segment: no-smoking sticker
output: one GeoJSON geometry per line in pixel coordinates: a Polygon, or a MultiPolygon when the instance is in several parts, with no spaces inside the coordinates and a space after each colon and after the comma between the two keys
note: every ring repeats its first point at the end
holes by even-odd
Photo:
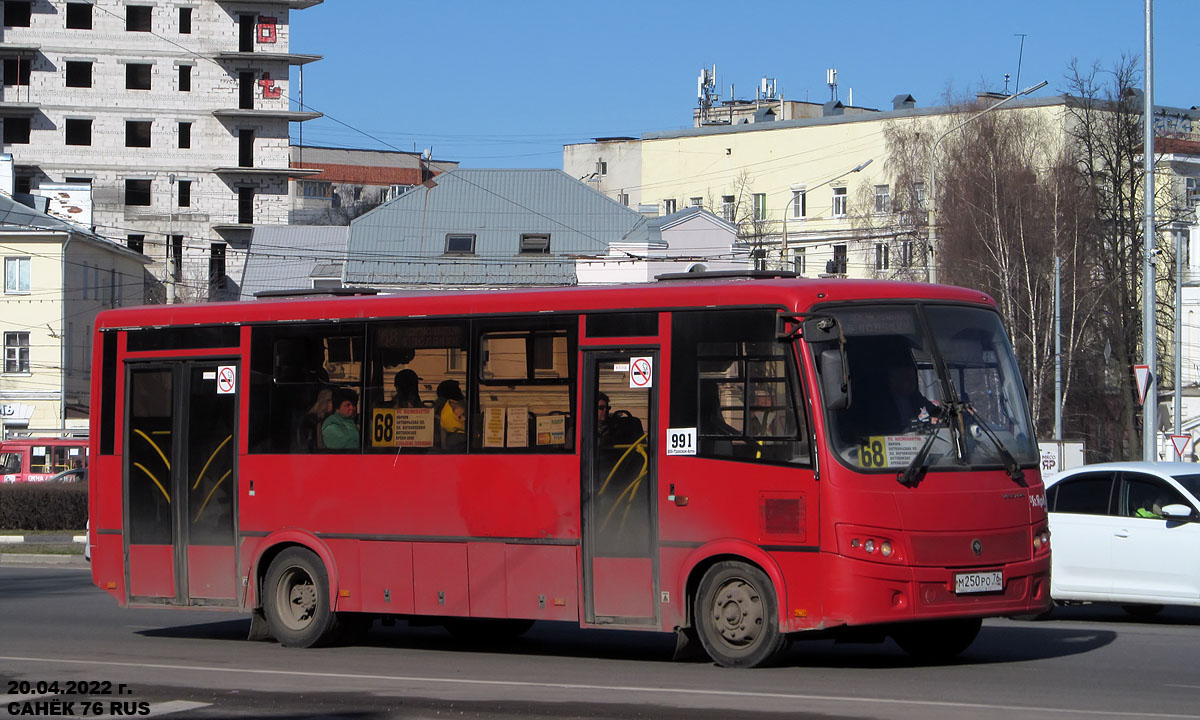
{"type": "Polygon", "coordinates": [[[643,389],[652,387],[653,383],[653,361],[652,357],[635,357],[630,359],[629,372],[630,388],[636,388],[643,389]]]}
{"type": "Polygon", "coordinates": [[[217,394],[234,394],[236,386],[236,366],[218,366],[217,373],[217,394]]]}

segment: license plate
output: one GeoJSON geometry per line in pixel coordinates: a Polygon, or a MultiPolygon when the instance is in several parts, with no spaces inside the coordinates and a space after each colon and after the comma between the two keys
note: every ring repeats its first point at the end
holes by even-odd
{"type": "Polygon", "coordinates": [[[955,594],[991,592],[998,592],[1003,590],[1003,575],[1002,571],[959,573],[955,575],[955,594]]]}

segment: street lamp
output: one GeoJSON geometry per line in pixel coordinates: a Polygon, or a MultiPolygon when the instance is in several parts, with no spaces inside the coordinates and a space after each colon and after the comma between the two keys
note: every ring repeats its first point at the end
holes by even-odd
{"type": "MultiPolygon", "coordinates": [[[[793,195],[789,200],[788,204],[784,209],[782,216],[783,223],[782,228],[781,255],[781,269],[786,269],[788,249],[787,222],[789,208],[793,207],[796,199],[793,195]]],[[[870,158],[851,169],[822,182],[810,188],[806,187],[800,192],[802,196],[806,196],[808,192],[829,184],[850,174],[860,172],[874,161],[870,158]]]]}
{"type": "Polygon", "coordinates": [[[937,283],[936,274],[935,249],[936,245],[936,221],[935,217],[936,197],[936,180],[934,170],[934,161],[938,145],[949,135],[978,118],[1014,99],[1034,92],[1047,85],[1047,80],[1012,94],[1000,100],[987,108],[964,120],[960,123],[941,134],[932,145],[929,152],[929,192],[927,198],[929,208],[928,215],[928,226],[929,248],[927,256],[927,274],[928,282],[937,283]]]}

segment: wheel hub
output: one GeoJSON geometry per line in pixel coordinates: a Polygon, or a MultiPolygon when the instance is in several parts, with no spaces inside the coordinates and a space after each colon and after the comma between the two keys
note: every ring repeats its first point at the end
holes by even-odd
{"type": "Polygon", "coordinates": [[[741,580],[731,580],[722,586],[715,595],[714,610],[713,615],[717,629],[724,640],[731,645],[741,647],[751,644],[758,638],[760,629],[763,623],[763,606],[762,599],[752,586],[741,580]]]}

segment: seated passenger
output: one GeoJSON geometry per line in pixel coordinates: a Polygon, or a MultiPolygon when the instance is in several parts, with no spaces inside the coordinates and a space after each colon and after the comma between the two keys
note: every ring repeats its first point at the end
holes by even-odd
{"type": "Polygon", "coordinates": [[[402,369],[394,375],[394,385],[396,392],[392,401],[392,408],[419,408],[424,406],[419,395],[419,383],[421,379],[416,372],[410,369],[402,369]]]}
{"type": "Polygon", "coordinates": [[[437,390],[437,399],[434,406],[435,424],[437,428],[436,434],[442,448],[458,450],[466,447],[466,434],[465,419],[466,413],[465,398],[457,380],[447,379],[439,384],[437,390]]]}
{"type": "Polygon", "coordinates": [[[299,419],[294,436],[292,448],[293,452],[313,452],[325,448],[322,430],[323,421],[333,413],[333,390],[329,388],[323,388],[318,391],[315,403],[299,419]]]}
{"type": "Polygon", "coordinates": [[[333,394],[333,413],[326,417],[322,424],[322,436],[324,444],[327,449],[356,449],[360,447],[360,432],[355,420],[357,412],[358,395],[354,390],[346,388],[337,388],[333,394]]]}

